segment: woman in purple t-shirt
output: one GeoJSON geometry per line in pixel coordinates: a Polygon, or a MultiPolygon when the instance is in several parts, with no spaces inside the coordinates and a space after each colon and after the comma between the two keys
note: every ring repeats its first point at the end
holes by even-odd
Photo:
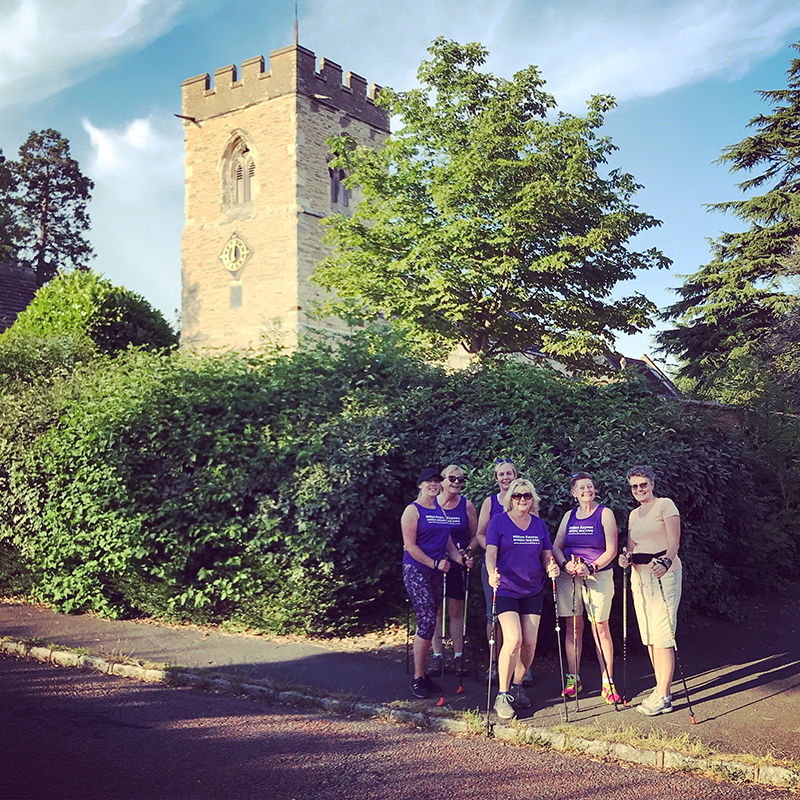
{"type": "Polygon", "coordinates": [[[516,479],[511,483],[504,502],[505,513],[496,515],[490,520],[486,533],[486,562],[490,583],[496,594],[496,611],[503,635],[503,645],[499,655],[499,690],[494,707],[500,717],[506,719],[514,718],[517,709],[529,708],[531,704],[522,687],[523,676],[533,662],[543,602],[543,592],[546,577],[555,578],[560,572],[552,554],[552,546],[544,521],[530,512],[539,503],[533,484],[525,479],[516,479]]]}
{"type": "Polygon", "coordinates": [[[614,592],[613,565],[617,553],[618,531],[614,515],[611,510],[597,503],[593,477],[590,472],[579,472],[571,478],[571,492],[579,507],[565,513],[555,539],[553,551],[562,571],[558,581],[557,603],[559,616],[572,619],[572,624],[566,624],[566,650],[568,665],[564,694],[573,698],[582,688],[579,672],[582,652],[585,609],[589,615],[602,676],[602,698],[609,704],[622,702],[613,682],[613,666],[614,654],[609,619],[614,592]]]}

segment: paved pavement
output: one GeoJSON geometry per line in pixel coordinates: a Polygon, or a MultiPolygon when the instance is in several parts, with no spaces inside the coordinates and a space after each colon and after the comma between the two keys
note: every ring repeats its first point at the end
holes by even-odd
{"type": "MultiPolygon", "coordinates": [[[[581,695],[579,712],[569,703],[569,721],[581,725],[659,730],[669,737],[686,733],[725,753],[771,755],[800,763],[800,616],[795,612],[796,596],[753,607],[749,620],[739,623],[698,621],[679,632],[680,659],[687,672],[690,697],[697,724],[693,724],[682,692],[677,693],[674,713],[653,719],[642,716],[630,707],[617,712],[599,699],[599,671],[594,663],[583,668],[586,693],[581,695]]],[[[372,703],[411,699],[402,645],[381,653],[347,652],[324,646],[131,621],[104,620],[90,615],[63,616],[40,606],[1,602],[0,607],[0,635],[15,640],[35,640],[102,654],[233,673],[248,679],[265,678],[309,686],[326,692],[353,693],[372,703]]],[[[524,715],[541,728],[556,725],[561,721],[560,680],[554,654],[540,653],[534,671],[535,684],[529,691],[534,707],[524,715]]],[[[451,675],[444,676],[445,704],[455,709],[486,709],[486,683],[473,674],[464,681],[464,694],[456,694],[457,679],[451,675]]],[[[642,646],[629,636],[628,693],[636,705],[653,688],[652,673],[642,646]]],[[[619,686],[623,669],[618,653],[616,672],[619,686]]],[[[438,698],[423,702],[433,705],[438,698]]]]}
{"type": "Polygon", "coordinates": [[[268,798],[272,800],[457,800],[639,800],[652,797],[661,800],[797,800],[794,792],[745,783],[730,783],[691,773],[668,773],[547,750],[510,746],[498,739],[444,735],[429,731],[264,702],[122,679],[85,670],[53,669],[38,663],[0,657],[0,797],[21,800],[83,800],[87,798],[197,800],[268,798]]]}

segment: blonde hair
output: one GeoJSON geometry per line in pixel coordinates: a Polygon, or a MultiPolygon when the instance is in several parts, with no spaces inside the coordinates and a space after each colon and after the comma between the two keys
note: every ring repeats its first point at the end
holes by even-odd
{"type": "Polygon", "coordinates": [[[523,478],[516,478],[510,485],[503,502],[503,507],[506,512],[511,509],[512,495],[521,489],[525,489],[531,492],[533,496],[533,504],[532,513],[539,517],[539,509],[540,499],[532,482],[523,478]]]}
{"type": "Polygon", "coordinates": [[[459,465],[455,464],[451,464],[441,470],[440,474],[444,477],[447,477],[453,470],[457,470],[463,474],[463,469],[459,465]]]}
{"type": "Polygon", "coordinates": [[[494,466],[494,474],[496,479],[497,473],[499,468],[508,464],[513,468],[515,476],[519,475],[518,474],[516,464],[509,458],[505,459],[496,459],[494,466]]]}

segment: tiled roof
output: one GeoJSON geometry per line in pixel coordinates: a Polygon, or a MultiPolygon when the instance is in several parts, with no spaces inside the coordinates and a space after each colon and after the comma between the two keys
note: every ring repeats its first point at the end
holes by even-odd
{"type": "Polygon", "coordinates": [[[35,273],[31,268],[0,263],[0,333],[12,325],[18,314],[26,308],[33,298],[38,288],[35,273]]]}

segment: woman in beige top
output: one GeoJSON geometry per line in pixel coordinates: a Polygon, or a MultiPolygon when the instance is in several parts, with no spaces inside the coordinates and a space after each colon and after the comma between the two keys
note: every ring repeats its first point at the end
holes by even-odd
{"type": "Polygon", "coordinates": [[[640,505],[630,513],[627,548],[619,558],[619,565],[624,568],[633,563],[631,584],[637,619],[643,643],[647,648],[655,672],[656,689],[637,709],[641,713],[650,716],[671,712],[671,686],[675,665],[674,635],[677,625],[677,611],[681,596],[682,570],[678,553],[681,531],[679,511],[670,498],[654,496],[655,474],[649,466],[633,466],[626,474],[633,494],[640,505]]]}

